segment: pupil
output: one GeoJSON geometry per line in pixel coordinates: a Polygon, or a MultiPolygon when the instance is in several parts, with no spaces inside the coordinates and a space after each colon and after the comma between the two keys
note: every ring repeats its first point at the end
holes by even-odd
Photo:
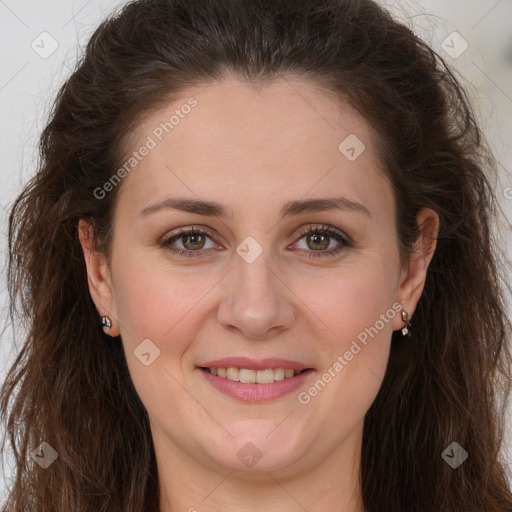
{"type": "MultiPolygon", "coordinates": [[[[188,235],[183,238],[191,240],[191,244],[194,246],[199,243],[200,245],[200,240],[198,243],[197,238],[201,239],[202,237],[202,235],[198,234],[191,234],[193,235],[188,235]]],[[[183,244],[186,246],[187,246],[187,244],[183,244]]]]}
{"type": "MultiPolygon", "coordinates": [[[[312,243],[317,244],[319,240],[318,239],[323,239],[324,243],[322,247],[316,246],[317,248],[324,249],[328,246],[328,242],[326,246],[325,241],[328,238],[324,235],[321,235],[315,234],[310,237],[315,241],[312,243]]],[[[320,240],[321,243],[322,240],[320,240]]]]}

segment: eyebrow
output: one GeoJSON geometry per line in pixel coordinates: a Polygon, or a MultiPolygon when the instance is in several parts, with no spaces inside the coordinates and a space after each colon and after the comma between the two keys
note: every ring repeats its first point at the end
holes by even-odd
{"type": "MultiPolygon", "coordinates": [[[[371,219],[371,215],[368,209],[360,203],[343,197],[335,197],[337,198],[314,199],[290,201],[285,204],[280,213],[280,220],[286,217],[298,216],[305,213],[314,213],[332,210],[339,210],[364,214],[371,219]]],[[[169,209],[201,215],[221,218],[227,217],[230,210],[221,204],[213,201],[206,201],[189,198],[170,198],[163,201],[144,208],[139,214],[143,216],[151,214],[165,209],[169,209]]]]}

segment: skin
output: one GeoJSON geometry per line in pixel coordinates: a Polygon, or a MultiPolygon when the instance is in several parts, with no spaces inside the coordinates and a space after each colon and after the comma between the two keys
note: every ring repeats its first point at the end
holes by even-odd
{"type": "Polygon", "coordinates": [[[392,189],[378,163],[375,135],[365,120],[346,105],[339,105],[313,84],[288,78],[265,87],[243,83],[232,77],[203,88],[190,88],[179,99],[146,118],[130,138],[126,154],[141,147],[155,128],[193,95],[199,104],[120,183],[110,266],[102,254],[94,250],[92,229],[82,220],[79,228],[88,274],[90,292],[101,316],[108,314],[114,322],[110,334],[120,334],[134,385],[148,412],[158,465],[162,512],[190,511],[364,511],[358,478],[364,416],[378,393],[388,360],[392,332],[405,326],[398,313],[364,346],[308,404],[300,404],[297,391],[267,403],[245,404],[214,389],[195,366],[220,357],[245,355],[252,358],[279,357],[302,362],[316,369],[299,391],[306,391],[348,350],[361,332],[373,325],[396,303],[412,316],[424,286],[427,269],[434,252],[439,220],[433,210],[423,209],[417,219],[422,232],[407,268],[400,268],[392,189]],[[280,220],[279,212],[286,201],[340,196],[362,204],[370,213],[336,210],[306,213],[280,220]],[[168,209],[141,216],[143,208],[173,196],[215,201],[229,209],[228,217],[219,218],[168,209]],[[157,243],[179,227],[208,227],[216,238],[177,238],[170,247],[204,253],[197,257],[178,256],[157,243]],[[341,246],[333,237],[319,241],[299,234],[300,228],[329,226],[351,238],[352,244],[334,256],[307,257],[341,246]],[[356,134],[367,148],[355,161],[349,161],[337,148],[349,134],[356,134]],[[249,235],[263,247],[263,253],[250,264],[239,256],[235,248],[249,235]],[[146,367],[133,352],[147,338],[159,348],[160,356],[146,367]],[[248,441],[258,448],[262,458],[250,469],[236,455],[248,441]]]}

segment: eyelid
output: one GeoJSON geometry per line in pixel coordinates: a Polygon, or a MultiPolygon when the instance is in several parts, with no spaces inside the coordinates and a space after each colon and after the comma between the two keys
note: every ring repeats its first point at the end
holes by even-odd
{"type": "Polygon", "coordinates": [[[189,226],[177,228],[168,233],[161,237],[159,243],[162,247],[168,244],[170,240],[183,236],[191,234],[204,234],[208,235],[214,242],[216,238],[220,238],[220,236],[212,231],[211,229],[205,226],[199,225],[192,225],[189,226]]]}
{"type": "Polygon", "coordinates": [[[297,236],[301,238],[305,235],[311,232],[326,232],[332,234],[336,234],[340,236],[348,244],[352,244],[352,241],[348,235],[344,232],[327,224],[314,224],[298,231],[297,236]]]}

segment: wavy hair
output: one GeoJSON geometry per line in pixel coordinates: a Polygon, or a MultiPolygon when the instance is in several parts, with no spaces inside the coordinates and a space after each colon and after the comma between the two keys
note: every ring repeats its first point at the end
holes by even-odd
{"type": "Polygon", "coordinates": [[[1,512],[144,512],[157,510],[159,490],[155,455],[146,411],[132,384],[121,344],[115,344],[100,330],[98,314],[88,290],[86,269],[77,231],[80,218],[93,222],[96,248],[109,255],[118,186],[101,201],[94,194],[122,164],[123,143],[143,116],[168,103],[189,86],[214,82],[230,73],[242,80],[265,84],[291,76],[309,80],[357,110],[377,132],[379,156],[394,191],[401,260],[404,266],[419,232],[415,220],[422,206],[435,210],[440,218],[440,234],[408,340],[394,332],[388,367],[378,395],[365,416],[360,478],[364,504],[368,512],[511,512],[512,498],[501,453],[505,407],[510,389],[511,352],[508,343],[512,326],[506,315],[506,261],[491,227],[499,213],[491,181],[497,170],[461,84],[438,54],[372,0],[137,0],[128,3],[98,25],[75,69],[60,89],[40,141],[40,168],[16,199],[10,212],[8,280],[12,321],[26,328],[26,337],[1,389],[0,416],[7,430],[1,450],[9,440],[17,471],[1,512]],[[454,440],[467,450],[470,457],[454,471],[440,455],[454,440]],[[58,460],[45,470],[31,456],[44,441],[58,452],[58,460]]]}

